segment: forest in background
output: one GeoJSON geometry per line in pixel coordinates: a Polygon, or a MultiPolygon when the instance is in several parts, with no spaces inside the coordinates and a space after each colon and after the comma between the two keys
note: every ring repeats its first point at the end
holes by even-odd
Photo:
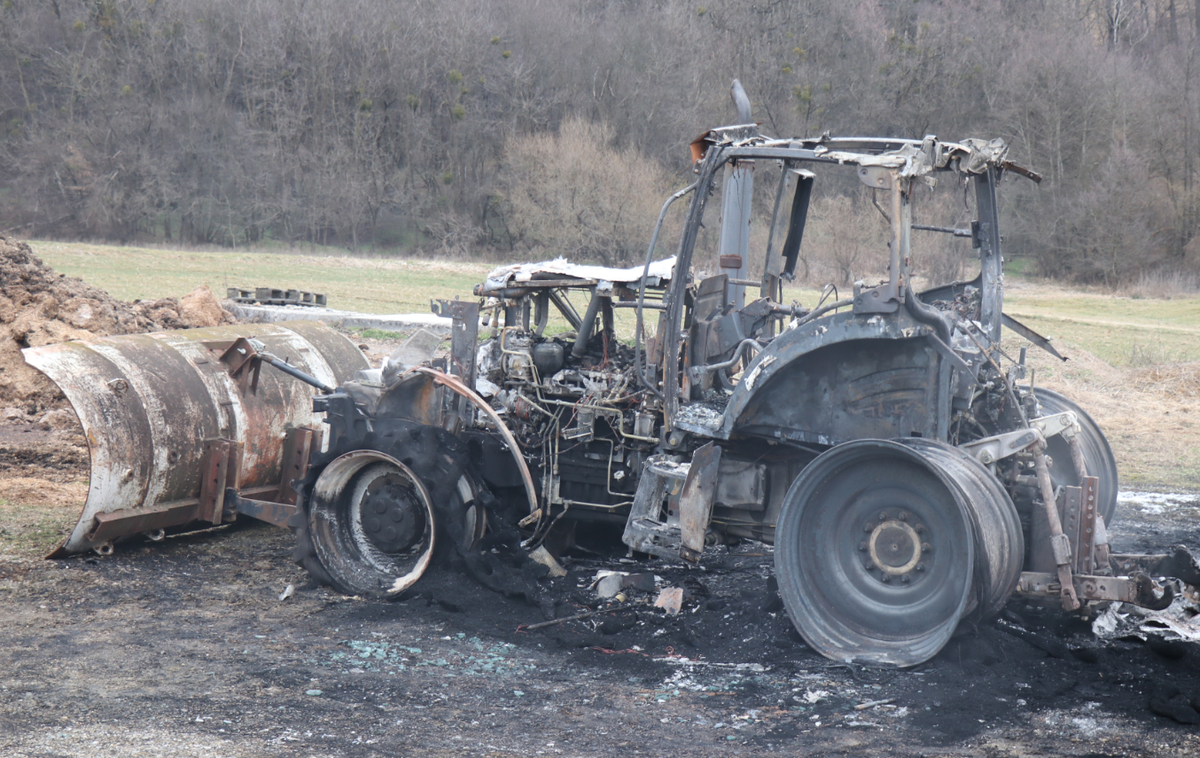
{"type": "MultiPolygon", "coordinates": [[[[306,243],[407,254],[510,255],[542,251],[619,264],[640,257],[663,197],[688,181],[690,141],[707,128],[732,122],[729,82],[741,79],[765,134],[780,136],[1002,137],[1011,145],[1010,158],[1045,175],[1041,186],[1016,178],[1003,187],[1006,255],[1028,258],[1039,273],[1067,280],[1116,286],[1156,277],[1196,284],[1200,265],[1200,0],[281,0],[0,0],[0,230],[27,236],[243,247],[306,243]]],[[[834,227],[864,199],[852,193],[822,211],[834,227]]]]}

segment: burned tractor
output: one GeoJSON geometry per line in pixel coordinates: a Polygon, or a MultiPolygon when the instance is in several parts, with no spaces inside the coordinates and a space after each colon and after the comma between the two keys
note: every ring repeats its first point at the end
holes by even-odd
{"type": "Polygon", "coordinates": [[[1200,572],[1185,549],[1154,557],[1110,555],[1105,531],[1115,515],[1118,481],[1113,453],[1097,424],[1069,399],[1035,385],[1024,364],[1000,348],[1004,327],[1057,356],[1050,342],[1005,315],[997,186],[1004,176],[1040,178],[1010,161],[1000,140],[768,138],[752,123],[742,95],[739,125],[710,130],[692,144],[696,181],[666,199],[642,265],[623,270],[562,262],[499,267],[468,299],[440,302],[435,308],[453,323],[450,354],[432,361],[391,360],[382,368],[317,380],[279,358],[283,348],[253,340],[213,343],[211,350],[242,383],[266,361],[318,387],[312,410],[323,417],[324,432],[291,445],[277,489],[257,497],[209,456],[211,517],[244,513],[296,528],[298,558],[314,576],[347,593],[387,597],[412,586],[441,549],[477,560],[492,533],[516,534],[524,551],[559,545],[570,532],[611,523],[632,552],[698,563],[709,545],[743,538],[773,544],[779,590],[789,617],[811,647],[832,659],[908,667],[935,656],[961,622],[994,616],[1014,592],[1057,599],[1065,610],[1111,600],[1165,608],[1182,584],[1200,585],[1200,572]],[[843,192],[849,183],[866,185],[885,224],[886,278],[809,307],[783,301],[802,257],[809,208],[819,181],[843,192]],[[978,276],[918,292],[912,288],[911,262],[932,235],[959,237],[978,254],[978,276]],[[960,193],[971,218],[949,226],[919,223],[919,192],[936,183],[960,193]],[[752,181],[774,173],[765,249],[750,250],[752,181]],[[672,204],[688,200],[674,257],[653,261],[672,204]],[[706,251],[721,265],[717,273],[695,274],[706,251]],[[621,323],[634,323],[633,340],[618,339],[621,323]]]}
{"type": "Polygon", "coordinates": [[[710,131],[694,144],[696,181],[667,200],[643,265],[622,270],[555,262],[501,267],[475,290],[476,299],[440,303],[439,310],[453,319],[452,347],[438,368],[390,364],[316,401],[328,413],[329,448],[313,465],[301,507],[307,566],[345,592],[387,595],[411,585],[440,528],[446,539],[469,550],[497,522],[522,528],[525,549],[537,548],[559,531],[607,522],[620,525],[630,551],[698,563],[707,545],[742,537],[773,544],[780,595],[795,626],[813,648],[832,658],[904,666],[926,661],[943,646],[960,621],[994,616],[1014,591],[1059,598],[1065,610],[1113,599],[1157,607],[1171,602],[1175,584],[1153,582],[1150,575],[1171,574],[1195,582],[1194,565],[1186,555],[1144,558],[1109,555],[1105,529],[1115,513],[1118,474],[1109,444],[1093,420],[1065,396],[1029,384],[1023,360],[1012,362],[999,345],[1005,325],[1057,356],[1049,342],[1004,314],[996,188],[1003,174],[1036,175],[1009,162],[1002,142],[878,139],[773,140],[747,124],[710,131]],[[887,280],[811,309],[783,302],[783,285],[797,270],[812,195],[820,174],[848,172],[872,189],[889,228],[887,280]],[[921,234],[947,234],[967,239],[981,261],[978,277],[915,293],[908,268],[921,234]],[[761,279],[748,280],[748,203],[755,170],[779,170],[761,279]],[[952,228],[913,223],[914,193],[936,180],[968,191],[974,218],[952,228]],[[699,240],[719,185],[722,195],[718,273],[693,278],[699,240]],[[674,258],[651,261],[670,204],[691,198],[674,258]],[[617,339],[616,323],[635,321],[632,345],[617,339]],[[556,335],[546,327],[556,319],[570,326],[556,335]]]}

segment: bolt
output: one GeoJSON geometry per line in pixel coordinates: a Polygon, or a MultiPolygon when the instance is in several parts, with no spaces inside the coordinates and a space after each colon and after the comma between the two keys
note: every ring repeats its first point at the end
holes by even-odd
{"type": "Polygon", "coordinates": [[[908,520],[909,514],[905,511],[901,511],[898,515],[899,520],[905,522],[908,520]]]}
{"type": "Polygon", "coordinates": [[[868,571],[872,570],[874,564],[870,561],[867,561],[863,563],[865,569],[868,571]]]}
{"type": "Polygon", "coordinates": [[[914,526],[914,530],[919,534],[923,533],[925,529],[923,525],[918,523],[914,526]]]}
{"type": "Polygon", "coordinates": [[[872,524],[869,523],[864,526],[864,532],[870,532],[874,529],[873,528],[872,524]]]}
{"type": "Polygon", "coordinates": [[[887,520],[888,516],[886,511],[880,512],[880,513],[878,517],[879,521],[883,522],[887,520]]]}
{"type": "Polygon", "coordinates": [[[932,548],[929,543],[925,542],[926,543],[922,543],[921,548],[922,552],[925,553],[931,552],[932,548]]]}
{"type": "Polygon", "coordinates": [[[924,564],[920,563],[919,562],[915,568],[917,572],[924,572],[925,568],[924,564]]]}
{"type": "Polygon", "coordinates": [[[864,541],[865,542],[860,542],[858,548],[859,551],[866,551],[868,547],[867,543],[864,541]]]}
{"type": "Polygon", "coordinates": [[[905,584],[911,583],[910,582],[910,575],[906,574],[902,576],[901,581],[905,584]]]}
{"type": "Polygon", "coordinates": [[[885,572],[881,575],[880,580],[884,583],[888,583],[890,580],[890,575],[885,572]]]}

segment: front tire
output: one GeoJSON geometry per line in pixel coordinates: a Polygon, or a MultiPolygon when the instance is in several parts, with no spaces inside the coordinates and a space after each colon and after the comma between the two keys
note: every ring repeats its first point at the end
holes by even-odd
{"type": "Polygon", "coordinates": [[[376,420],[377,431],[357,443],[357,449],[333,451],[318,458],[299,490],[295,559],[318,583],[330,585],[345,594],[385,598],[393,597],[415,583],[432,562],[457,552],[465,556],[475,549],[488,526],[486,490],[468,470],[466,449],[457,438],[438,428],[409,422],[376,420]]]}
{"type": "Polygon", "coordinates": [[[435,518],[429,492],[415,473],[395,458],[373,450],[357,450],[338,457],[326,466],[314,484],[308,500],[307,529],[316,556],[335,589],[346,594],[384,597],[396,595],[414,584],[432,561],[436,533],[435,518]]]}

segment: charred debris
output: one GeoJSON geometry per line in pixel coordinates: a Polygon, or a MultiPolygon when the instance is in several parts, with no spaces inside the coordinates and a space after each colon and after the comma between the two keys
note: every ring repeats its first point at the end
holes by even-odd
{"type": "Polygon", "coordinates": [[[1005,175],[1038,182],[1038,175],[1011,162],[1003,141],[870,138],[775,139],[762,134],[738,85],[739,124],[710,130],[692,144],[696,181],[666,199],[642,265],[618,270],[557,261],[500,267],[467,297],[434,305],[453,322],[450,355],[432,362],[397,358],[372,371],[329,330],[292,324],[241,337],[234,327],[27,350],[26,358],[62,386],[92,438],[92,486],[82,519],[59,553],[110,549],[117,537],[250,516],[295,529],[298,560],[318,579],[348,594],[392,597],[413,586],[438,554],[454,555],[486,585],[536,600],[537,574],[522,569],[531,554],[548,564],[580,534],[612,530],[632,552],[701,563],[708,546],[747,538],[773,545],[778,590],[791,621],[810,647],[834,660],[907,667],[935,656],[962,622],[994,618],[1013,594],[1055,599],[1066,610],[1116,601],[1161,609],[1200,585],[1196,562],[1182,546],[1157,555],[1112,555],[1105,532],[1115,515],[1118,480],[1112,451],[1097,424],[1070,399],[1040,387],[1000,345],[1006,327],[1060,358],[1050,342],[1004,314],[997,186],[1005,175]],[[822,182],[862,182],[887,225],[878,246],[889,256],[885,278],[808,306],[783,301],[801,258],[810,203],[822,182]],[[979,257],[977,277],[914,292],[911,258],[933,234],[961,238],[979,257]],[[916,192],[934,184],[959,195],[971,218],[947,227],[914,222],[916,192]],[[754,181],[767,186],[772,214],[765,249],[751,250],[749,220],[754,181]],[[664,219],[675,202],[688,203],[673,256],[657,261],[664,219]],[[708,252],[721,262],[718,274],[695,276],[697,258],[708,252]],[[632,343],[616,338],[620,320],[637,323],[632,343]],[[172,378],[172,402],[145,367],[172,378]]]}

